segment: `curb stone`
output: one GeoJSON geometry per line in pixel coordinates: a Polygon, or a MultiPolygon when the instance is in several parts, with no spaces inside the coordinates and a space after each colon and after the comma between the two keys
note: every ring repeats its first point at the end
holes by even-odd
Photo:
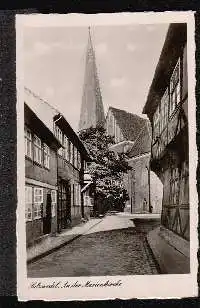
{"type": "Polygon", "coordinates": [[[95,224],[86,230],[85,232],[78,234],[71,238],[56,246],[51,248],[48,250],[41,253],[40,254],[30,258],[27,260],[27,264],[29,264],[35,262],[44,257],[56,251],[77,239],[82,236],[90,230],[95,226],[99,224],[102,220],[102,219],[95,224]]]}

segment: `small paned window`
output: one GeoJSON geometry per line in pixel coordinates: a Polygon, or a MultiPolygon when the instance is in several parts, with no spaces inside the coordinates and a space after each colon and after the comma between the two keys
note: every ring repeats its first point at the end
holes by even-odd
{"type": "Polygon", "coordinates": [[[77,149],[74,145],[74,165],[77,169],[77,149]]]}
{"type": "Polygon", "coordinates": [[[62,145],[63,143],[63,134],[60,128],[55,124],[54,125],[54,133],[57,138],[60,142],[62,145]]]}
{"type": "Polygon", "coordinates": [[[81,167],[81,158],[79,150],[78,152],[77,158],[78,162],[78,168],[80,171],[81,167]]]}
{"type": "Polygon", "coordinates": [[[56,190],[52,190],[51,193],[51,202],[53,203],[57,203],[57,191],[56,190]]]}
{"type": "Polygon", "coordinates": [[[34,152],[34,161],[40,164],[42,164],[42,143],[40,138],[38,138],[35,134],[33,138],[34,152]]]}
{"type": "Polygon", "coordinates": [[[32,158],[32,135],[30,130],[26,128],[25,129],[25,155],[30,158],[32,158]]]}
{"type": "Polygon", "coordinates": [[[179,59],[176,65],[170,80],[170,109],[169,111],[170,115],[172,114],[178,104],[179,104],[180,100],[180,59],[179,59]]]}
{"type": "Polygon", "coordinates": [[[41,218],[42,214],[43,197],[43,188],[35,187],[34,188],[34,208],[33,219],[37,219],[41,218]]]}
{"type": "Polygon", "coordinates": [[[73,145],[71,141],[70,143],[70,163],[73,164],[73,158],[74,154],[73,156],[74,152],[73,154],[74,150],[73,152],[73,145]]]}
{"type": "Polygon", "coordinates": [[[168,87],[165,91],[165,92],[161,100],[160,115],[160,134],[166,126],[167,125],[168,117],[168,113],[169,97],[169,92],[168,87]]]}
{"type": "Polygon", "coordinates": [[[155,113],[154,114],[154,138],[155,140],[158,135],[159,137],[160,131],[160,125],[159,116],[160,110],[159,105],[155,113]]]}
{"type": "Polygon", "coordinates": [[[44,167],[48,168],[49,170],[50,166],[50,151],[49,147],[45,144],[43,145],[44,157],[44,167]]]}
{"type": "Polygon", "coordinates": [[[32,210],[33,202],[32,187],[30,186],[25,186],[25,215],[26,221],[32,221],[32,210]]]}
{"type": "Polygon", "coordinates": [[[57,191],[56,190],[52,190],[51,192],[51,196],[52,210],[52,217],[55,217],[56,215],[56,211],[57,197],[57,191]]]}
{"type": "Polygon", "coordinates": [[[67,136],[64,135],[64,145],[63,143],[64,147],[64,151],[63,149],[64,154],[64,158],[68,161],[69,161],[69,144],[67,136]]]}

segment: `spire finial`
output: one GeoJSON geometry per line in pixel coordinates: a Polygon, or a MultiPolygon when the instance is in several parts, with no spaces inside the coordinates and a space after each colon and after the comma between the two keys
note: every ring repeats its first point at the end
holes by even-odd
{"type": "Polygon", "coordinates": [[[91,28],[92,27],[88,26],[89,38],[90,42],[91,40],[91,28]]]}

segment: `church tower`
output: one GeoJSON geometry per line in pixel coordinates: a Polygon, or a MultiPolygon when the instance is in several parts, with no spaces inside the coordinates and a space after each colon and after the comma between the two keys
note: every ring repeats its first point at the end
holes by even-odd
{"type": "Polygon", "coordinates": [[[92,43],[90,28],[89,29],[89,33],[87,49],[86,57],[85,72],[83,90],[82,103],[79,124],[79,131],[92,127],[96,127],[98,125],[104,125],[105,121],[104,109],[102,99],[97,71],[96,63],[95,54],[92,43]]]}

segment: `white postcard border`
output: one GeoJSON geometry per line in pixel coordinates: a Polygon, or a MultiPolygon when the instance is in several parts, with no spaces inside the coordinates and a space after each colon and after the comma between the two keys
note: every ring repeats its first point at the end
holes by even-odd
{"type": "Polygon", "coordinates": [[[17,177],[18,181],[17,185],[18,189],[17,224],[17,290],[19,301],[36,300],[56,301],[113,299],[118,298],[122,299],[139,298],[177,298],[197,296],[197,267],[198,269],[197,256],[198,240],[197,235],[198,213],[198,199],[196,187],[197,147],[196,149],[196,114],[195,91],[195,44],[194,37],[195,31],[194,16],[194,12],[188,11],[189,12],[133,13],[99,14],[88,15],[84,14],[73,14],[65,15],[53,14],[45,15],[41,14],[21,15],[16,15],[16,61],[17,67],[16,71],[17,81],[17,177]],[[45,26],[66,26],[115,25],[150,24],[168,23],[171,22],[176,23],[187,22],[188,28],[188,76],[189,98],[189,141],[190,153],[189,157],[190,163],[190,202],[192,205],[190,208],[190,232],[191,236],[190,249],[190,256],[191,274],[176,275],[108,276],[85,277],[47,278],[27,278],[26,259],[25,222],[25,213],[24,187],[25,183],[24,160],[24,107],[23,92],[24,88],[23,75],[23,26],[36,27],[45,26]],[[95,284],[108,281],[118,284],[117,286],[69,287],[64,287],[64,283],[73,284],[77,282],[84,285],[88,280],[95,284]],[[30,288],[31,284],[38,282],[45,285],[54,283],[54,288],[30,288]],[[60,282],[61,289],[55,287],[60,282]]]}

